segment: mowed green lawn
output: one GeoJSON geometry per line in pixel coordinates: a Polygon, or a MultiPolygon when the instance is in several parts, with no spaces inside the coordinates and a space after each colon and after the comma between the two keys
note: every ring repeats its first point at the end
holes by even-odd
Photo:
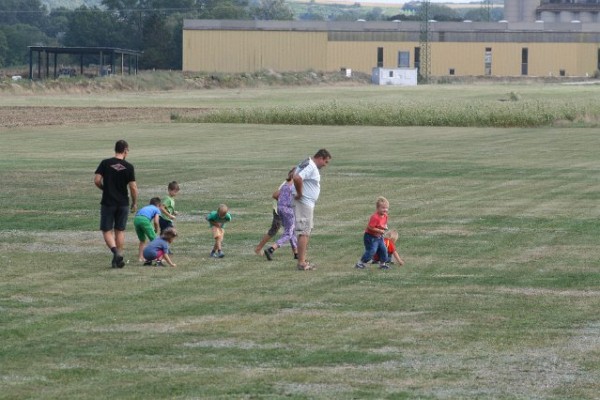
{"type": "Polygon", "coordinates": [[[399,128],[170,124],[105,124],[96,126],[1,129],[0,191],[0,398],[78,398],[82,399],[149,398],[378,398],[597,398],[600,388],[600,246],[599,136],[596,129],[551,128],[533,129],[399,128]],[[177,200],[179,237],[174,244],[176,268],[142,267],[136,260],[137,242],[131,220],[127,231],[126,268],[114,271],[98,228],[100,191],[93,186],[93,172],[101,159],[111,156],[114,142],[123,137],[129,142],[142,202],[165,194],[168,181],[179,180],[182,189],[177,200]],[[288,247],[278,250],[272,263],[252,251],[271,223],[270,196],[293,165],[323,146],[335,157],[322,174],[322,186],[308,258],[319,266],[315,272],[297,272],[288,247]],[[386,271],[353,269],[363,250],[362,233],[379,195],[390,199],[390,227],[400,230],[399,247],[407,265],[386,271]],[[230,205],[233,221],[226,227],[225,259],[208,259],[212,237],[203,216],[222,202],[230,205]]]}

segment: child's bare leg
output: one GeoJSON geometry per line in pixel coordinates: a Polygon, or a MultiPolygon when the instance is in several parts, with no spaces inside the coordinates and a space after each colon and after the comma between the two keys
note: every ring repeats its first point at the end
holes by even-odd
{"type": "Polygon", "coordinates": [[[141,242],[140,240],[139,245],[138,260],[143,262],[144,260],[145,262],[144,256],[143,258],[143,253],[145,242],[141,242]]]}
{"type": "Polygon", "coordinates": [[[271,238],[272,237],[267,234],[265,234],[255,249],[255,253],[258,255],[259,255],[263,254],[261,253],[263,248],[266,244],[271,238]]]}
{"type": "Polygon", "coordinates": [[[218,227],[213,227],[213,235],[215,242],[213,249],[215,251],[220,251],[224,235],[224,231],[222,228],[218,227]]]}

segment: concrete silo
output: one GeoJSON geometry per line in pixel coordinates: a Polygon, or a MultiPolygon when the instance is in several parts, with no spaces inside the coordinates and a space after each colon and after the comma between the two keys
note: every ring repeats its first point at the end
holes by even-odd
{"type": "Polygon", "coordinates": [[[540,0],[504,0],[504,19],[511,23],[516,22],[534,22],[536,19],[536,8],[540,6],[540,0]]]}

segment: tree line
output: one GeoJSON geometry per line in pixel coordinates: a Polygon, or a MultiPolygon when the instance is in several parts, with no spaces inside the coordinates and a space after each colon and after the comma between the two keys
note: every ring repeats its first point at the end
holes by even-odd
{"type": "Polygon", "coordinates": [[[140,61],[140,69],[181,69],[182,57],[182,27],[184,19],[293,19],[293,13],[283,0],[102,0],[101,7],[90,7],[84,6],[74,9],[60,7],[49,11],[39,0],[0,0],[0,67],[21,66],[29,62],[28,46],[114,47],[144,51],[140,61]]]}

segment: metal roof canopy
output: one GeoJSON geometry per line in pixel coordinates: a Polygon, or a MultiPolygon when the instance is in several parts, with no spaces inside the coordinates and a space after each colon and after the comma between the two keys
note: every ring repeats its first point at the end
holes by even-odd
{"type": "Polygon", "coordinates": [[[37,79],[42,79],[42,53],[45,53],[45,76],[47,79],[50,75],[50,54],[53,54],[53,68],[54,78],[57,78],[57,58],[58,54],[70,54],[79,55],[80,62],[79,73],[83,75],[83,55],[96,55],[100,58],[98,65],[100,66],[99,75],[102,74],[102,68],[107,56],[111,67],[111,71],[115,71],[115,62],[119,56],[121,60],[120,71],[123,76],[125,61],[125,55],[127,55],[127,64],[128,74],[138,74],[139,58],[144,52],[135,50],[106,47],[64,47],[42,46],[29,46],[29,79],[34,79],[33,73],[34,55],[37,51],[37,79]]]}

